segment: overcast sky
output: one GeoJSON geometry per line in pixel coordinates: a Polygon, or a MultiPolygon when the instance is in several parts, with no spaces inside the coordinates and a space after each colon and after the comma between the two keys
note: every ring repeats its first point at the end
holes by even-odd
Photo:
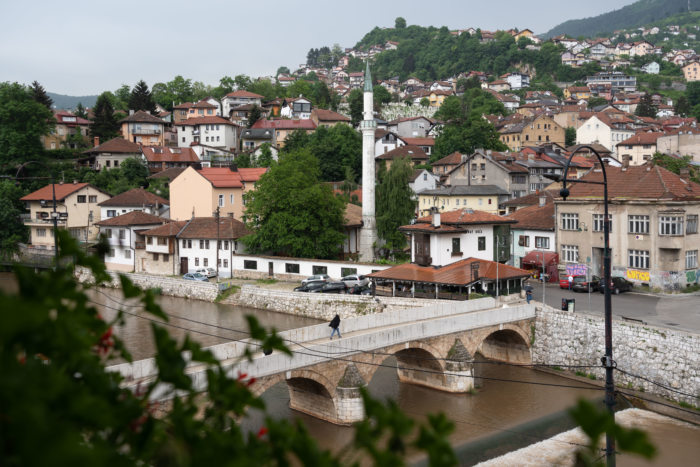
{"type": "Polygon", "coordinates": [[[326,1],[308,0],[188,0],[123,0],[106,2],[102,0],[26,0],[22,1],[0,0],[0,81],[16,81],[27,84],[37,79],[49,92],[73,95],[90,95],[117,89],[122,83],[132,86],[141,78],[150,86],[157,82],[166,82],[179,75],[216,86],[221,77],[242,74],[253,76],[274,74],[278,67],[284,65],[293,70],[304,62],[309,49],[337,43],[350,48],[375,26],[393,27],[396,16],[404,17],[408,24],[446,26],[451,29],[478,27],[488,30],[516,28],[529,28],[539,35],[565,20],[597,15],[630,4],[635,0],[589,0],[585,2],[570,2],[566,0],[499,0],[495,1],[447,0],[432,2],[421,0],[326,1]]]}

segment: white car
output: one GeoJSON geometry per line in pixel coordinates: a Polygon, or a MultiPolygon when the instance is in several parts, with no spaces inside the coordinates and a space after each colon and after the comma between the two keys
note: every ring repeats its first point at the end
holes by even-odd
{"type": "Polygon", "coordinates": [[[213,268],[205,268],[201,267],[203,268],[198,268],[193,271],[193,272],[201,274],[209,278],[212,278],[217,276],[216,270],[213,268]]]}
{"type": "Polygon", "coordinates": [[[330,276],[326,274],[318,274],[309,277],[303,280],[302,281],[302,286],[307,284],[308,282],[317,281],[322,281],[327,282],[331,280],[330,276]]]}
{"type": "Polygon", "coordinates": [[[341,281],[345,283],[346,287],[349,288],[355,286],[365,286],[369,284],[369,278],[361,275],[353,274],[341,278],[341,281]]]}

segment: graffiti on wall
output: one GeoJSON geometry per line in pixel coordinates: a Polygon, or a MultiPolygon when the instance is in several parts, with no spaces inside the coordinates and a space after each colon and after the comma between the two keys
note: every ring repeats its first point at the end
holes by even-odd
{"type": "Polygon", "coordinates": [[[700,280],[700,270],[693,270],[689,271],[686,271],[686,282],[689,284],[693,283],[697,284],[700,280]]]}
{"type": "Polygon", "coordinates": [[[635,280],[639,281],[648,282],[650,281],[650,273],[647,271],[642,271],[630,269],[626,269],[626,275],[627,279],[631,280],[635,280]]]}
{"type": "Polygon", "coordinates": [[[567,275],[573,275],[571,276],[582,275],[587,275],[587,265],[585,264],[567,264],[566,267],[566,271],[567,275]]]}

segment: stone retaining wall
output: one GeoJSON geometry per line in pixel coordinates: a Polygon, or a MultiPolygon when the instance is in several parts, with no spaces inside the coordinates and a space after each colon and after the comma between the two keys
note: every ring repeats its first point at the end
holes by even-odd
{"type": "MultiPolygon", "coordinates": [[[[700,335],[682,331],[617,320],[613,320],[613,357],[617,364],[617,368],[690,395],[682,395],[647,381],[627,375],[620,371],[614,373],[616,386],[652,393],[672,400],[686,402],[696,406],[700,405],[700,335]]],[[[542,308],[538,307],[534,343],[532,349],[532,359],[534,363],[569,365],[592,365],[596,367],[580,370],[600,380],[604,379],[604,371],[599,360],[604,354],[604,317],[558,310],[548,307],[542,308]]]]}
{"type": "MultiPolygon", "coordinates": [[[[214,283],[209,282],[191,281],[178,278],[141,274],[126,273],[120,273],[125,275],[136,285],[143,289],[154,288],[160,289],[162,294],[178,297],[195,299],[207,301],[214,301],[218,295],[218,286],[214,283]]],[[[76,277],[79,282],[95,282],[90,270],[82,268],[76,269],[76,277]]],[[[112,282],[105,285],[117,288],[121,286],[118,273],[109,271],[109,273],[112,278],[112,282]]]]}

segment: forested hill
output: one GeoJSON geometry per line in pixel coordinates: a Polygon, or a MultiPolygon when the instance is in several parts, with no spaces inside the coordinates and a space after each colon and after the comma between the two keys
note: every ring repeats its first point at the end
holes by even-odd
{"type": "Polygon", "coordinates": [[[95,105],[98,95],[86,96],[72,96],[59,94],[48,92],[47,95],[52,99],[54,107],[58,109],[64,109],[68,110],[73,109],[80,103],[87,108],[91,108],[95,105]]]}
{"type": "MultiPolygon", "coordinates": [[[[561,49],[552,43],[544,43],[539,50],[526,49],[529,42],[525,37],[516,42],[512,36],[505,32],[496,33],[495,40],[482,43],[479,30],[474,36],[466,32],[458,36],[450,33],[448,28],[424,27],[413,25],[408,27],[387,29],[376,28],[363,37],[355,48],[366,49],[373,45],[382,45],[389,41],[398,42],[398,48],[377,54],[372,62],[372,75],[378,79],[386,79],[398,76],[402,81],[411,76],[424,80],[444,79],[466,71],[481,71],[497,75],[516,70],[536,72],[539,78],[546,76],[562,81],[574,81],[583,77],[593,71],[585,67],[575,69],[561,65],[561,49]]],[[[350,63],[361,68],[362,63],[357,60],[358,64],[350,63]]]]}
{"type": "MultiPolygon", "coordinates": [[[[598,35],[611,33],[616,30],[640,27],[667,17],[688,11],[688,5],[692,11],[700,11],[700,0],[639,0],[634,3],[617,10],[594,17],[567,21],[555,27],[546,33],[543,37],[548,38],[563,34],[573,37],[583,36],[588,37],[594,37],[598,35]]],[[[585,7],[585,3],[580,5],[585,7]]]]}

